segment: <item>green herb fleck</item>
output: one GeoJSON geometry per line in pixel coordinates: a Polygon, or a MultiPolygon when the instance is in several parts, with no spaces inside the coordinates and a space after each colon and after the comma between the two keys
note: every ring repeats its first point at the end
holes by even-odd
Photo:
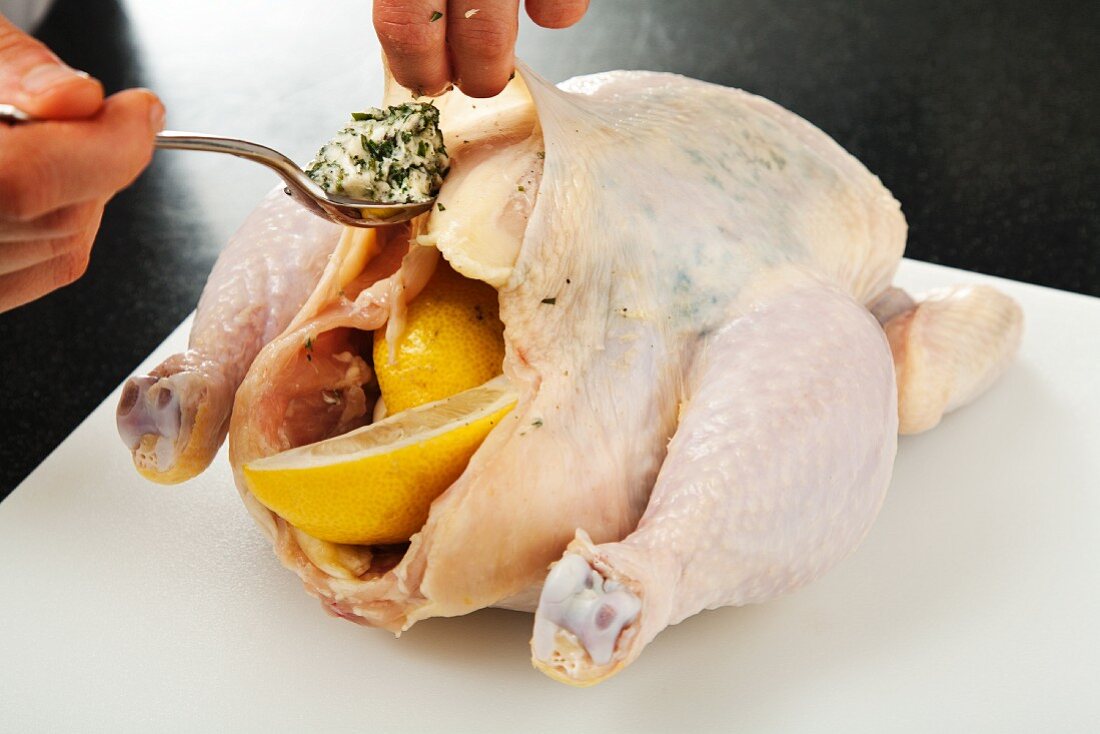
{"type": "Polygon", "coordinates": [[[362,121],[366,120],[371,119],[370,115],[365,112],[352,112],[351,114],[353,121],[362,121]]]}
{"type": "Polygon", "coordinates": [[[541,300],[541,303],[547,305],[556,305],[556,297],[548,297],[541,300]]]}
{"type": "Polygon", "coordinates": [[[540,159],[545,159],[545,152],[543,151],[538,151],[536,156],[540,159]]]}
{"type": "Polygon", "coordinates": [[[536,428],[542,427],[544,424],[543,420],[540,418],[538,418],[533,421],[531,425],[536,428]]]}
{"type": "Polygon", "coordinates": [[[525,187],[521,185],[519,185],[518,187],[517,185],[517,190],[520,192],[525,192],[525,187]]]}
{"type": "Polygon", "coordinates": [[[446,211],[446,210],[445,206],[441,203],[437,202],[437,207],[440,212],[446,211]]]}
{"type": "Polygon", "coordinates": [[[429,22],[435,22],[443,17],[443,12],[435,11],[430,18],[429,22]]]}
{"type": "Polygon", "coordinates": [[[305,349],[308,351],[312,351],[313,347],[313,341],[311,336],[307,338],[305,344],[305,349]]]}
{"type": "Polygon", "coordinates": [[[427,142],[423,140],[420,140],[418,146],[418,155],[421,157],[425,157],[429,150],[427,142]]]}

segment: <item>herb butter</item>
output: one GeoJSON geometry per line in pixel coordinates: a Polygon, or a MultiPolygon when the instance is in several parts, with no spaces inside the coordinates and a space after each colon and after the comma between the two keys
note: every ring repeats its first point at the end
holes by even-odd
{"type": "Polygon", "coordinates": [[[436,196],[449,167],[449,160],[439,127],[439,110],[432,103],[408,103],[384,109],[375,108],[352,114],[352,121],[321,149],[305,169],[307,175],[328,193],[379,202],[406,203],[425,201],[436,196]]]}

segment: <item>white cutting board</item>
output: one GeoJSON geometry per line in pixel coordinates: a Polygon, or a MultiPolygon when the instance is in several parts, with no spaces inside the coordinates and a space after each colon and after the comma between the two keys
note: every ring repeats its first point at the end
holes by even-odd
{"type": "MultiPolygon", "coordinates": [[[[902,438],[890,495],[870,536],[852,558],[808,588],[762,606],[705,613],[664,632],[625,673],[592,689],[574,690],[543,677],[527,662],[531,616],[495,610],[420,623],[400,639],[328,617],[274,556],[238,501],[224,455],[200,479],[172,488],[140,480],[114,430],[115,392],[0,506],[0,731],[507,731],[996,732],[1099,731],[1100,714],[1100,300],[906,261],[900,281],[914,290],[959,282],[992,281],[1021,301],[1028,319],[1021,357],[992,391],[926,435],[902,438]]],[[[186,322],[143,365],[147,368],[185,345],[186,322]]]]}

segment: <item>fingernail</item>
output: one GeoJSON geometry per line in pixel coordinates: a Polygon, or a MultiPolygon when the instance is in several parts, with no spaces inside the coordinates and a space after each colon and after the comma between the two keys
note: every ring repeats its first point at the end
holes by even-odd
{"type": "Polygon", "coordinates": [[[33,68],[22,77],[21,84],[23,90],[32,94],[41,93],[63,83],[80,78],[89,78],[87,74],[56,63],[46,63],[33,68]]]}
{"type": "Polygon", "coordinates": [[[149,115],[150,124],[154,132],[158,133],[164,130],[166,112],[162,103],[158,101],[153,101],[150,108],[149,115]]]}

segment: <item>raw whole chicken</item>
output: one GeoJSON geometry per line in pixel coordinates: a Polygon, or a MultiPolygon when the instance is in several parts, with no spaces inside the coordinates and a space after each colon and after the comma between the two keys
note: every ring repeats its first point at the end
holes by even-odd
{"type": "MultiPolygon", "coordinates": [[[[813,580],[851,552],[869,531],[890,481],[898,433],[925,430],[991,385],[1018,346],[1023,317],[1012,300],[987,287],[966,287],[913,298],[890,285],[905,244],[906,226],[898,204],[875,176],[814,126],[767,100],[740,91],[667,74],[613,71],[552,86],[521,66],[519,77],[495,100],[470,100],[455,91],[437,101],[453,165],[435,211],[410,225],[340,232],[275,194],[261,205],[220,258],[200,303],[189,350],[126,385],[118,411],[120,428],[142,473],[162,481],[181,481],[206,467],[229,427],[231,456],[242,498],[285,562],[334,615],[399,632],[428,617],[461,615],[491,605],[534,611],[534,664],[554,678],[581,686],[603,680],[629,664],[662,629],[706,608],[762,602],[813,580]],[[250,496],[239,471],[246,462],[343,433],[370,421],[373,401],[364,332],[401,329],[403,307],[423,288],[441,256],[458,272],[496,287],[505,333],[504,375],[520,394],[518,405],[479,448],[460,477],[432,504],[428,520],[406,546],[366,547],[323,542],[294,528],[250,496]],[[301,346],[313,345],[307,370],[301,346]]],[[[390,85],[386,103],[401,102],[401,92],[390,85]]]]}

